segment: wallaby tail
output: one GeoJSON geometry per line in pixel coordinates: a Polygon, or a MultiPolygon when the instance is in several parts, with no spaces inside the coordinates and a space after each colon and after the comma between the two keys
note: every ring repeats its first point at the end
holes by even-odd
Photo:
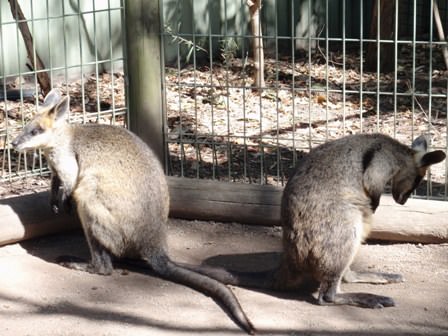
{"type": "Polygon", "coordinates": [[[255,272],[248,272],[230,271],[223,268],[203,265],[198,266],[186,264],[180,264],[181,266],[219,281],[225,284],[249,288],[266,289],[273,289],[275,281],[274,281],[277,269],[255,272]]]}
{"type": "Polygon", "coordinates": [[[170,260],[167,256],[159,256],[147,261],[149,261],[153,270],[166,279],[186,285],[207,295],[215,299],[226,308],[236,323],[249,334],[255,334],[255,328],[245,314],[239,302],[232,291],[222,283],[217,280],[203,274],[198,273],[192,269],[187,268],[170,260]]]}

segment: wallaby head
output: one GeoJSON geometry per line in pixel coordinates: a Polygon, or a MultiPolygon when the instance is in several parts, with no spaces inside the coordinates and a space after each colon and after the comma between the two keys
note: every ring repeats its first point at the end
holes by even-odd
{"type": "Polygon", "coordinates": [[[443,151],[439,150],[428,152],[428,144],[425,136],[421,135],[413,141],[411,148],[412,148],[413,158],[413,164],[402,166],[392,180],[392,194],[395,201],[400,204],[404,204],[406,202],[410,195],[417,187],[425,175],[430,165],[438,163],[445,159],[446,155],[443,151]]]}
{"type": "Polygon", "coordinates": [[[25,126],[23,130],[12,142],[14,148],[19,151],[42,148],[51,148],[55,133],[60,127],[66,123],[65,119],[69,109],[69,98],[68,96],[61,98],[60,92],[56,89],[54,89],[49,92],[39,110],[30,122],[25,126]]]}

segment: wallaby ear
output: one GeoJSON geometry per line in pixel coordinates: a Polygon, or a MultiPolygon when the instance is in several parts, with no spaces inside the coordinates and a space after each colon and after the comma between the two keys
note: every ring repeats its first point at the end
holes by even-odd
{"type": "Polygon", "coordinates": [[[427,138],[425,135],[421,135],[415,139],[412,143],[411,148],[417,152],[426,152],[428,148],[428,143],[427,138]]]}
{"type": "Polygon", "coordinates": [[[53,118],[55,122],[65,121],[65,119],[68,114],[69,110],[69,96],[66,96],[61,99],[60,100],[58,104],[52,109],[49,112],[52,118],[53,118]]]}
{"type": "Polygon", "coordinates": [[[426,167],[440,162],[444,160],[446,156],[444,152],[440,150],[436,150],[436,151],[429,152],[423,155],[423,157],[421,158],[419,163],[420,167],[426,167]]]}
{"type": "Polygon", "coordinates": [[[56,105],[57,104],[58,104],[61,99],[61,94],[59,90],[60,89],[53,88],[45,97],[43,102],[42,107],[51,107],[56,105]]]}

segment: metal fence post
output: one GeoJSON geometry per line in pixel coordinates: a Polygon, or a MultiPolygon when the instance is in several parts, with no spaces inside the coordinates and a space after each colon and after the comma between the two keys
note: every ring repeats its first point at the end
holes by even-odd
{"type": "Polygon", "coordinates": [[[164,162],[163,138],[163,126],[162,103],[161,77],[163,66],[161,62],[160,35],[160,8],[158,0],[125,0],[126,33],[126,59],[128,82],[128,93],[130,129],[145,141],[156,153],[161,161],[164,162]]]}

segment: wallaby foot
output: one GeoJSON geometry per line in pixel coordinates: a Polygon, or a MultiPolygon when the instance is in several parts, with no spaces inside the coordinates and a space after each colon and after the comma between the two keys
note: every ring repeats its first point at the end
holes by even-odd
{"type": "Polygon", "coordinates": [[[59,264],[68,268],[91,273],[96,274],[104,275],[108,275],[112,274],[113,268],[112,259],[111,255],[96,238],[89,233],[89,235],[86,231],[86,237],[90,250],[91,260],[88,264],[86,261],[76,257],[66,256],[59,257],[58,260],[59,264]]]}
{"type": "Polygon", "coordinates": [[[343,305],[349,305],[366,308],[372,308],[372,309],[388,307],[395,306],[394,300],[389,297],[366,293],[338,293],[339,290],[340,278],[338,279],[334,279],[321,282],[321,285],[319,290],[318,301],[320,305],[330,304],[343,305]]]}
{"type": "Polygon", "coordinates": [[[60,212],[60,204],[62,204],[63,209],[65,213],[71,214],[76,207],[74,203],[75,202],[71,196],[68,196],[68,197],[61,200],[62,201],[57,200],[57,201],[52,200],[50,203],[52,212],[55,214],[59,214],[60,212]]]}
{"type": "Polygon", "coordinates": [[[107,258],[95,259],[93,257],[91,262],[88,262],[84,259],[72,256],[61,256],[56,259],[58,264],[67,268],[73,269],[75,270],[82,271],[94,274],[107,275],[111,275],[113,270],[112,262],[110,258],[105,257],[107,258]]]}
{"type": "Polygon", "coordinates": [[[349,269],[345,271],[342,280],[347,283],[361,283],[382,284],[395,283],[399,283],[404,281],[403,277],[399,274],[386,273],[368,272],[356,272],[349,269]]]}
{"type": "Polygon", "coordinates": [[[350,305],[359,307],[375,309],[395,306],[395,303],[393,299],[389,297],[366,293],[337,293],[330,297],[324,295],[319,297],[318,301],[320,305],[332,304],[343,305],[350,305]]]}

